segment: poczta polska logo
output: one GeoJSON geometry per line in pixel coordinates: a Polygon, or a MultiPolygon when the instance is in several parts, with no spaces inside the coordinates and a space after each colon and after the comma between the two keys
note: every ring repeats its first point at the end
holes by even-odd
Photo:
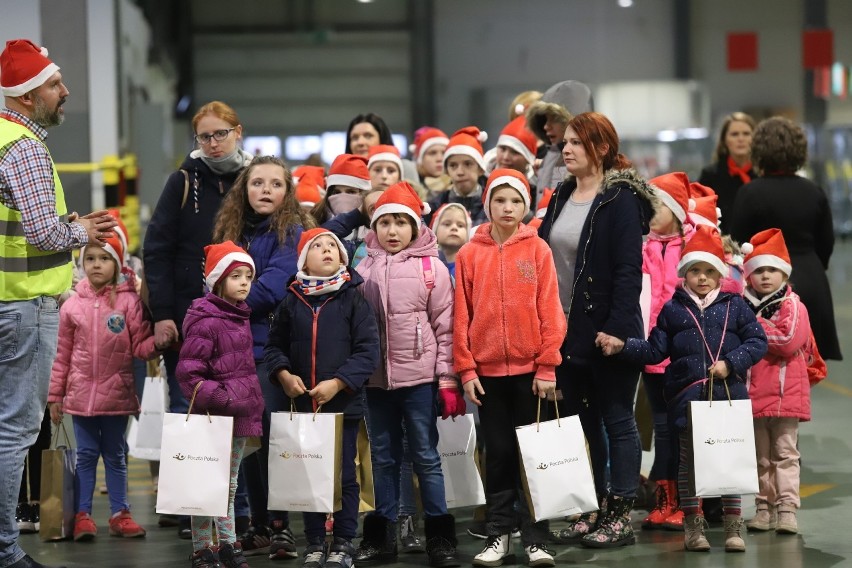
{"type": "Polygon", "coordinates": [[[573,456],[558,460],[547,462],[540,462],[536,469],[541,470],[545,470],[551,467],[556,467],[573,463],[578,462],[580,458],[573,456]]]}
{"type": "Polygon", "coordinates": [[[172,456],[174,460],[181,461],[187,461],[185,460],[193,461],[214,462],[218,462],[220,458],[213,456],[194,456],[189,454],[185,455],[179,452],[173,456],[172,456]]]}
{"type": "Polygon", "coordinates": [[[304,460],[309,459],[323,459],[323,455],[318,453],[309,453],[311,452],[299,453],[301,452],[292,453],[286,450],[278,455],[284,459],[300,459],[304,460]]]}

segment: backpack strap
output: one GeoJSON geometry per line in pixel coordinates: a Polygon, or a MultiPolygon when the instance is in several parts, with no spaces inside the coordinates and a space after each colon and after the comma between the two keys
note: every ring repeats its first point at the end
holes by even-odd
{"type": "Polygon", "coordinates": [[[435,276],[431,256],[425,256],[421,258],[421,262],[424,279],[427,290],[431,291],[435,286],[435,276]]]}
{"type": "Polygon", "coordinates": [[[189,188],[189,175],[186,169],[180,169],[179,171],[183,174],[185,179],[183,195],[180,208],[183,209],[186,203],[188,198],[189,188]]]}

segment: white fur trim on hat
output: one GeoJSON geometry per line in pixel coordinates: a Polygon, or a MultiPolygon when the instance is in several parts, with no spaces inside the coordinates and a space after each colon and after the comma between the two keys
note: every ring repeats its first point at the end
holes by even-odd
{"type": "Polygon", "coordinates": [[[530,211],[530,197],[528,188],[524,185],[522,181],[515,177],[511,176],[500,176],[491,181],[486,188],[483,201],[485,213],[488,219],[491,220],[490,215],[490,202],[493,189],[504,185],[508,185],[519,192],[524,202],[525,207],[523,217],[530,211]]]}
{"type": "Polygon", "coordinates": [[[102,243],[104,251],[108,253],[115,261],[120,270],[123,265],[123,263],[118,253],[111,244],[107,243],[102,243]]]}
{"type": "Polygon", "coordinates": [[[205,280],[209,289],[212,290],[220,279],[224,276],[226,276],[225,272],[233,262],[239,262],[247,264],[251,267],[253,274],[255,271],[255,266],[252,257],[248,254],[244,252],[238,252],[234,251],[227,254],[220,259],[212,271],[207,275],[205,280]]]}
{"type": "Polygon", "coordinates": [[[683,208],[669,193],[662,189],[655,186],[652,186],[655,190],[656,195],[661,202],[672,211],[675,216],[681,223],[685,222],[687,213],[683,208]]]}
{"type": "MultiPolygon", "coordinates": [[[[374,228],[376,222],[382,215],[396,213],[407,215],[413,219],[418,229],[420,229],[422,224],[421,216],[410,208],[400,203],[386,203],[376,208],[374,212],[371,221],[371,228],[374,228]]],[[[430,211],[424,211],[424,213],[428,213],[430,211]]]]}
{"type": "MultiPolygon", "coordinates": [[[[38,74],[21,84],[9,87],[2,87],[2,94],[7,97],[17,97],[25,94],[45,83],[50,77],[60,69],[55,63],[51,63],[38,73],[38,74]]],[[[46,50],[42,49],[42,55],[46,56],[46,50]]]]}
{"type": "Polygon", "coordinates": [[[792,271],[792,266],[778,256],[767,254],[752,256],[743,265],[744,272],[747,277],[757,269],[763,267],[773,267],[778,269],[785,273],[788,279],[792,271]]]}
{"type": "Polygon", "coordinates": [[[711,220],[698,214],[694,212],[690,212],[689,217],[693,224],[697,226],[700,225],[704,225],[709,227],[719,229],[718,225],[714,224],[711,220]]]}
{"type": "Polygon", "coordinates": [[[482,154],[480,154],[477,150],[470,146],[462,145],[455,145],[446,149],[444,154],[443,161],[445,169],[448,158],[455,155],[461,155],[471,157],[484,172],[486,171],[486,165],[482,154]]]}
{"type": "Polygon", "coordinates": [[[371,183],[370,179],[364,179],[359,177],[343,174],[329,174],[326,179],[326,187],[329,188],[336,185],[342,185],[356,188],[362,191],[368,191],[372,189],[371,183]]]}
{"type": "Polygon", "coordinates": [[[372,166],[375,163],[381,161],[385,161],[394,163],[398,168],[401,176],[402,175],[403,165],[400,157],[394,153],[388,152],[379,152],[369,157],[368,164],[368,168],[372,166]]]}
{"type": "MultiPolygon", "coordinates": [[[[444,137],[433,137],[424,141],[421,146],[419,151],[416,156],[416,164],[422,164],[422,159],[428,148],[437,145],[441,144],[445,145],[445,146],[449,144],[449,139],[444,137]]],[[[415,151],[412,149],[412,153],[415,151]]]]}
{"type": "Polygon", "coordinates": [[[340,239],[335,234],[330,231],[325,231],[318,234],[307,242],[299,255],[297,263],[297,270],[301,271],[304,270],[307,260],[308,250],[313,242],[318,238],[324,236],[329,236],[333,238],[337,245],[340,253],[341,261],[342,265],[348,266],[349,258],[346,249],[340,239]]]}
{"type": "Polygon", "coordinates": [[[504,134],[500,136],[497,142],[497,146],[506,146],[519,153],[524,157],[528,164],[533,164],[535,160],[535,155],[516,137],[504,134]]]}
{"type": "Polygon", "coordinates": [[[705,251],[693,251],[683,255],[677,266],[677,277],[684,278],[690,266],[698,262],[706,262],[712,265],[720,273],[722,277],[727,277],[729,272],[728,267],[720,258],[713,254],[705,251]]]}

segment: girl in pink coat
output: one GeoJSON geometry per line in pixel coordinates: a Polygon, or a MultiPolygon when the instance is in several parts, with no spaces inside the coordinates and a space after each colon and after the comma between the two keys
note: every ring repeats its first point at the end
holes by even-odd
{"type": "Polygon", "coordinates": [[[77,445],[77,464],[75,476],[76,517],[73,536],[75,541],[92,540],[98,532],[91,514],[98,459],[103,456],[111,514],[108,522],[110,535],[124,537],[143,537],[146,531],[131,518],[127,494],[127,473],[124,435],[129,415],[140,412],[133,372],[133,358],[149,359],[157,354],[151,324],[146,318],[144,307],[136,292],[135,275],[129,268],[121,269],[125,250],[117,235],[112,235],[103,246],[87,246],[82,252],[82,262],[86,277],[75,286],[76,292],[61,306],[58,349],[52,370],[48,400],[51,418],[55,424],[61,421],[63,413],[71,414],[77,445]]]}
{"type": "Polygon", "coordinates": [[[368,255],[356,268],[364,280],[363,293],[375,312],[379,326],[382,363],[367,385],[366,395],[376,502],[376,512],[365,517],[362,542],[355,555],[355,565],[393,562],[397,555],[396,530],[400,492],[400,468],[405,434],[414,469],[418,476],[425,520],[426,548],[431,566],[458,566],[454,518],[447,510],[441,462],[437,449],[437,405],[441,404],[443,418],[464,414],[465,406],[453,369],[452,358],[453,286],[446,266],[439,260],[435,234],[420,221],[424,205],[408,182],[399,182],[386,190],[378,200],[366,240],[368,255]]]}
{"type": "Polygon", "coordinates": [[[798,532],[796,512],[800,504],[800,456],[797,446],[798,422],[810,420],[810,383],[808,373],[808,358],[812,335],[807,309],[787,282],[791,272],[790,258],[780,229],[772,228],[758,233],[742,246],[745,256],[744,269],[748,284],[744,296],[754,310],[768,340],[768,354],[750,370],[749,395],[752,401],[759,484],[759,492],[756,498],[757,511],[755,517],[746,523],[750,531],[774,530],[780,534],[794,534],[798,532]]]}

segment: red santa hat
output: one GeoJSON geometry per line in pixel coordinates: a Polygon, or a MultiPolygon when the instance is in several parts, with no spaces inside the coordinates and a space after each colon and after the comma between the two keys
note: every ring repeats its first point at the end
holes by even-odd
{"type": "Polygon", "coordinates": [[[526,126],[526,119],[522,116],[518,116],[506,125],[502,131],[497,142],[497,146],[506,146],[519,153],[524,157],[529,165],[534,164],[537,147],[537,140],[534,134],[526,126]]]}
{"type": "Polygon", "coordinates": [[[549,188],[544,190],[542,197],[537,204],[537,210],[536,208],[535,218],[539,219],[543,219],[545,215],[555,189],[549,188]]]}
{"type": "Polygon", "coordinates": [[[446,203],[438,208],[432,218],[430,225],[431,231],[436,232],[442,216],[449,211],[453,209],[457,209],[463,212],[467,225],[468,241],[472,235],[472,219],[468,210],[461,203],[446,203]]]}
{"type": "Polygon", "coordinates": [[[788,278],[791,274],[792,268],[789,255],[782,232],[777,228],[770,228],[756,234],[747,242],[741,245],[741,251],[745,255],[743,269],[746,277],[759,268],[764,267],[774,267],[785,273],[788,278]]]}
{"type": "Polygon", "coordinates": [[[326,188],[329,189],[336,185],[342,185],[356,188],[362,191],[368,191],[372,188],[367,163],[366,157],[352,154],[341,154],[335,158],[330,167],[328,176],[326,179],[326,188]]]}
{"type": "Polygon", "coordinates": [[[0,86],[3,96],[10,97],[18,97],[44,84],[60,68],[49,59],[47,49],[39,46],[27,39],[17,39],[6,42],[6,47],[0,55],[0,86]]]}
{"type": "Polygon", "coordinates": [[[243,249],[231,241],[226,241],[222,243],[209,245],[204,247],[205,257],[205,279],[209,289],[213,290],[218,283],[232,271],[240,266],[248,266],[254,274],[255,266],[252,257],[243,249]]]}
{"type": "Polygon", "coordinates": [[[721,211],[717,206],[717,195],[712,195],[705,197],[696,197],[690,199],[690,206],[689,217],[694,225],[705,225],[711,227],[718,228],[721,215],[721,211]]]}
{"type": "Polygon", "coordinates": [[[319,166],[305,165],[303,164],[295,168],[292,173],[293,183],[298,184],[303,178],[309,178],[314,181],[319,188],[324,189],[325,187],[325,172],[323,167],[319,166]]]}
{"type": "Polygon", "coordinates": [[[728,267],[725,261],[725,254],[719,230],[699,224],[691,238],[682,250],[681,258],[677,266],[678,277],[683,278],[691,265],[700,262],[706,262],[710,264],[725,278],[728,274],[728,267]]]}
{"type": "MultiPolygon", "coordinates": [[[[119,236],[119,231],[117,229],[113,231],[113,235],[102,240],[101,243],[103,250],[109,254],[114,259],[118,266],[119,272],[124,265],[125,249],[123,245],[122,240],[119,236]]],[[[86,246],[97,247],[97,245],[91,244],[86,246]]]]}
{"type": "Polygon", "coordinates": [[[444,153],[443,163],[445,170],[447,161],[450,156],[461,155],[471,157],[479,166],[483,172],[487,170],[483,155],[482,143],[487,140],[487,133],[474,126],[467,126],[456,131],[451,137],[444,153]]]}
{"type": "Polygon", "coordinates": [[[690,183],[687,175],[682,172],[672,172],[654,178],[650,180],[650,184],[654,187],[656,195],[664,205],[668,207],[682,224],[686,221],[687,213],[689,209],[690,187],[690,183]]]}
{"type": "Polygon", "coordinates": [[[341,262],[344,266],[348,265],[349,259],[345,248],[340,239],[329,230],[320,227],[303,231],[297,247],[298,260],[297,265],[297,270],[303,270],[306,264],[308,251],[311,243],[321,236],[326,235],[331,237],[336,243],[340,253],[341,262]]]}
{"type": "Polygon", "coordinates": [[[394,213],[398,213],[407,215],[413,219],[417,228],[421,227],[423,214],[428,214],[431,210],[428,204],[422,202],[412,186],[408,182],[402,181],[391,186],[383,192],[376,202],[376,206],[371,219],[371,227],[374,227],[376,222],[382,215],[394,213]]]}
{"type": "Polygon", "coordinates": [[[401,177],[403,169],[403,166],[399,151],[394,145],[384,145],[380,144],[372,147],[369,149],[368,160],[368,169],[375,163],[381,161],[386,161],[394,163],[397,166],[401,177]]]}
{"type": "Polygon", "coordinates": [[[409,150],[414,158],[417,164],[421,164],[423,156],[430,147],[437,145],[443,145],[445,146],[449,144],[449,139],[445,133],[437,128],[429,126],[424,126],[416,131],[413,143],[409,146],[409,150]]]}
{"type": "Polygon", "coordinates": [[[320,187],[311,174],[302,177],[297,184],[295,192],[296,199],[302,207],[313,207],[322,199],[320,187]]]}
{"type": "Polygon", "coordinates": [[[486,216],[490,221],[490,201],[493,190],[504,185],[508,185],[517,191],[521,196],[524,202],[525,207],[523,217],[529,212],[531,199],[530,192],[530,186],[525,176],[516,170],[504,168],[498,168],[493,171],[488,178],[485,191],[483,193],[483,205],[486,216]]]}
{"type": "Polygon", "coordinates": [[[121,214],[120,210],[116,208],[108,209],[108,213],[116,220],[117,226],[113,228],[113,231],[121,242],[122,252],[121,256],[123,258],[127,250],[129,250],[129,234],[127,229],[121,218],[121,214]]]}

